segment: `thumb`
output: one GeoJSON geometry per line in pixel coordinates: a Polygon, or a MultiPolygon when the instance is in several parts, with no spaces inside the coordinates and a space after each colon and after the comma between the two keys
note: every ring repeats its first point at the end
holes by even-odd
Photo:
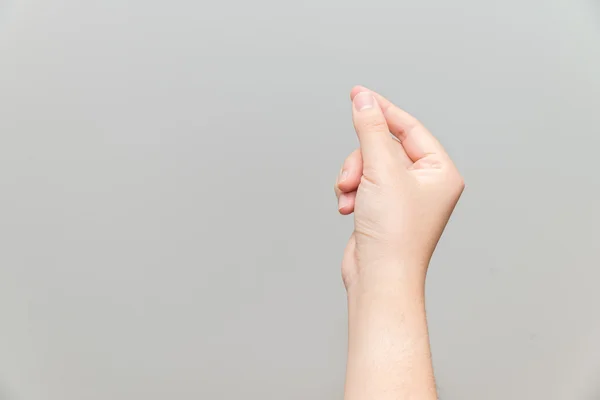
{"type": "Polygon", "coordinates": [[[383,162],[387,162],[392,154],[391,150],[393,142],[384,114],[373,94],[369,92],[361,92],[356,95],[353,100],[353,123],[359,140],[365,168],[372,167],[383,162]]]}

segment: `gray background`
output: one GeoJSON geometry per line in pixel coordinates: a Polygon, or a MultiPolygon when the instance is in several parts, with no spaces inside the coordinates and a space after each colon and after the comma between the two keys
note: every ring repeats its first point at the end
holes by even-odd
{"type": "Polygon", "coordinates": [[[463,0],[281,1],[103,0],[0,0],[0,398],[4,400],[51,399],[341,399],[345,363],[346,303],[338,266],[352,220],[338,216],[331,185],[343,159],[357,144],[350,120],[349,92],[354,83],[371,86],[423,120],[446,145],[466,179],[467,188],[432,263],[428,288],[428,308],[436,371],[442,399],[553,399],[600,398],[599,231],[600,5],[585,0],[463,0]]]}

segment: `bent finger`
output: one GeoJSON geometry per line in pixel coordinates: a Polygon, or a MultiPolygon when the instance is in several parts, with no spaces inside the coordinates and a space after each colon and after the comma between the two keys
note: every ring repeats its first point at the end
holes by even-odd
{"type": "Polygon", "coordinates": [[[357,190],[362,175],[363,165],[362,155],[360,149],[356,149],[346,158],[344,162],[336,183],[337,188],[342,192],[351,192],[357,190]]]}
{"type": "Polygon", "coordinates": [[[338,200],[338,209],[339,213],[343,215],[347,215],[351,214],[354,210],[357,191],[347,193],[341,193],[338,200]]]}
{"type": "Polygon", "coordinates": [[[414,163],[426,156],[434,154],[447,157],[447,153],[440,143],[419,120],[407,112],[398,107],[381,95],[371,90],[361,86],[356,86],[351,93],[351,98],[354,99],[359,93],[370,92],[377,100],[385,117],[391,133],[399,139],[403,146],[407,154],[414,163]]]}

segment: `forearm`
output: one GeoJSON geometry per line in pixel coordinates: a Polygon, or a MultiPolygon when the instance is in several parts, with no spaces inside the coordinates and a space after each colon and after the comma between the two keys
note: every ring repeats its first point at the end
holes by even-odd
{"type": "Polygon", "coordinates": [[[433,400],[437,398],[432,366],[428,333],[425,311],[423,282],[416,278],[400,277],[385,279],[377,278],[376,282],[357,282],[348,291],[349,337],[349,346],[345,394],[345,400],[433,400]]]}

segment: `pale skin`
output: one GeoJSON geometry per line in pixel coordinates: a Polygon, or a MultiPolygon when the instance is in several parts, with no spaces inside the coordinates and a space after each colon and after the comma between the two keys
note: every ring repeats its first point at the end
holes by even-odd
{"type": "Polygon", "coordinates": [[[437,396],[432,365],[425,309],[424,288],[429,261],[452,212],[464,188],[464,182],[449,156],[435,137],[416,119],[380,95],[362,86],[357,86],[351,92],[352,116],[360,147],[346,158],[335,184],[339,212],[344,215],[354,214],[354,229],[345,251],[342,263],[342,276],[348,293],[349,342],[344,400],[436,400],[437,396]]]}

